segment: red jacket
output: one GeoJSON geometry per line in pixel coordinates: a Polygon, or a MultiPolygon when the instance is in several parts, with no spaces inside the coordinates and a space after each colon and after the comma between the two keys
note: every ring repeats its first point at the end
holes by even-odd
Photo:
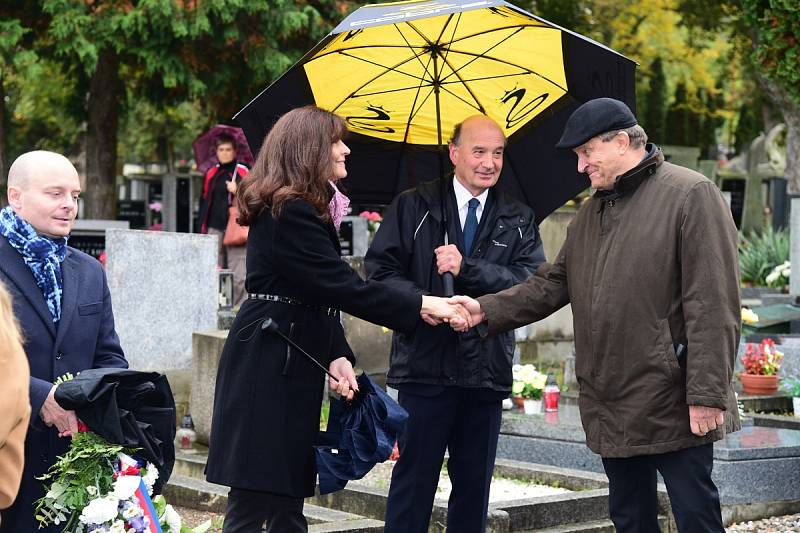
{"type": "MultiPolygon", "coordinates": [[[[213,198],[209,198],[209,192],[211,181],[217,174],[218,169],[221,165],[218,163],[207,171],[205,175],[203,188],[202,199],[204,203],[201,212],[202,219],[201,224],[201,233],[206,234],[208,229],[207,226],[208,217],[212,207],[213,198]]],[[[249,173],[248,168],[242,164],[236,163],[237,184],[249,173]]],[[[232,200],[232,195],[228,194],[228,204],[230,207],[232,200]]]]}

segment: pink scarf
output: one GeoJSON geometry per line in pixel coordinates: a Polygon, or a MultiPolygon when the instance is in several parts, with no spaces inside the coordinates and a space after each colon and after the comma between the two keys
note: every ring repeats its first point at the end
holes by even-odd
{"type": "Polygon", "coordinates": [[[350,200],[347,196],[340,192],[333,181],[328,181],[334,190],[334,195],[329,204],[328,208],[333,223],[337,231],[340,229],[341,222],[343,218],[347,213],[349,208],[350,200]]]}

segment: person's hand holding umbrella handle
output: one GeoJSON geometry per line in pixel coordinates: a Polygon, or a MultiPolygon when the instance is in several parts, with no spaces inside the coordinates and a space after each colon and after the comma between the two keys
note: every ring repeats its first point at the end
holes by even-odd
{"type": "Polygon", "coordinates": [[[354,370],[350,361],[345,357],[339,357],[331,362],[329,366],[329,373],[335,376],[340,376],[338,381],[329,377],[329,387],[333,390],[338,391],[341,396],[348,401],[353,399],[355,392],[358,392],[358,386],[354,370]]]}

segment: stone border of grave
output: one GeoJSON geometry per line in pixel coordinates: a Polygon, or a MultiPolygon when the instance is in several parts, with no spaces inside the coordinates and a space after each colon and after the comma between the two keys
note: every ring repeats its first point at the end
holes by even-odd
{"type": "MultiPolygon", "coordinates": [[[[561,486],[573,492],[563,494],[504,501],[490,504],[487,530],[496,533],[549,530],[556,531],[613,531],[613,526],[608,518],[608,500],[607,480],[603,474],[574,470],[510,460],[497,459],[494,475],[540,484],[561,486]]],[[[365,487],[354,480],[344,490],[331,494],[308,499],[305,511],[311,525],[310,531],[372,532],[382,530],[388,490],[365,487]]],[[[179,506],[220,513],[225,511],[227,488],[211,484],[202,480],[205,458],[203,450],[192,452],[178,451],[174,473],[165,491],[168,500],[179,506]]],[[[435,501],[429,532],[444,532],[447,512],[446,503],[435,501]]],[[[660,507],[664,516],[660,520],[663,532],[675,531],[670,521],[668,502],[665,490],[662,485],[659,492],[660,507]]]]}

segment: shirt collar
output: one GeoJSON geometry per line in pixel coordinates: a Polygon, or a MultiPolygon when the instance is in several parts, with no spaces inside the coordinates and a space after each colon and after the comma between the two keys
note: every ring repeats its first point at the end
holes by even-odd
{"type": "MultiPolygon", "coordinates": [[[[454,176],[453,179],[453,186],[455,194],[457,206],[459,210],[465,207],[473,197],[472,193],[465,188],[454,176]]],[[[476,197],[480,203],[481,208],[485,206],[489,190],[487,189],[476,197]]]]}

